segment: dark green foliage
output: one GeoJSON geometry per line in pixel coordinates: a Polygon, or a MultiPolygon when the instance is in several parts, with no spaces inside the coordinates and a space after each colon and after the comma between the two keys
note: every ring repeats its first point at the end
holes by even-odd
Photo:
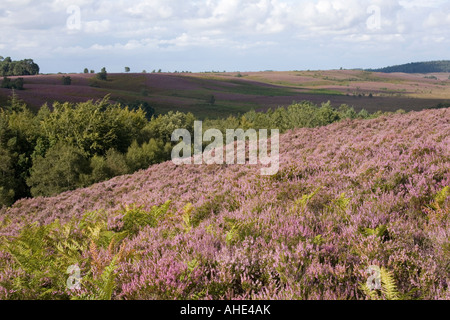
{"type": "Polygon", "coordinates": [[[70,76],[63,76],[62,81],[64,86],[65,85],[71,85],[72,80],[70,76]]]}
{"type": "Polygon", "coordinates": [[[89,69],[87,68],[85,68],[84,71],[85,74],[88,74],[89,73],[89,69]]]}
{"type": "Polygon", "coordinates": [[[138,170],[145,169],[152,165],[168,160],[170,156],[171,144],[169,143],[164,144],[161,140],[156,140],[152,138],[148,143],[144,143],[140,146],[135,140],[130,147],[126,155],[126,162],[130,168],[130,172],[134,172],[138,170]]]}
{"type": "Polygon", "coordinates": [[[105,163],[110,172],[110,176],[111,178],[117,176],[123,175],[128,173],[129,171],[129,167],[127,166],[126,159],[124,154],[119,152],[114,149],[110,149],[106,154],[105,159],[105,163]]]}
{"type": "Polygon", "coordinates": [[[76,147],[59,142],[49,149],[45,157],[39,156],[35,159],[31,170],[31,174],[27,181],[31,189],[32,196],[51,196],[66,191],[75,189],[83,186],[82,181],[82,176],[88,173],[89,164],[88,160],[80,149],[76,147]]]}
{"type": "Polygon", "coordinates": [[[450,108],[450,103],[440,103],[434,107],[430,108],[433,109],[437,109],[450,108]]]}
{"type": "Polygon", "coordinates": [[[106,81],[107,79],[107,72],[105,67],[103,67],[100,73],[97,74],[97,79],[99,80],[106,81]]]}
{"type": "Polygon", "coordinates": [[[35,63],[34,63],[32,59],[27,59],[19,61],[12,61],[11,57],[7,57],[0,60],[0,76],[15,76],[30,75],[34,75],[39,74],[39,66],[35,63]]]}
{"type": "Polygon", "coordinates": [[[142,132],[146,135],[144,140],[148,141],[152,138],[157,139],[161,139],[165,143],[171,141],[171,136],[174,130],[182,128],[187,130],[193,134],[194,121],[196,120],[193,114],[189,113],[185,114],[180,112],[170,112],[165,115],[160,115],[156,118],[149,122],[142,132]]]}
{"type": "MultiPolygon", "coordinates": [[[[130,101],[124,102],[126,101],[120,101],[121,104],[127,106],[130,110],[137,111],[140,109],[145,113],[145,117],[150,121],[155,114],[155,110],[147,101],[139,100],[133,100],[135,101],[130,101]]],[[[140,93],[144,96],[148,95],[147,89],[143,89],[140,93]]]]}
{"type": "Polygon", "coordinates": [[[366,71],[378,72],[391,73],[399,72],[408,73],[431,73],[450,72],[450,61],[446,60],[441,61],[420,62],[394,66],[377,69],[371,69],[366,71]]]}
{"type": "Polygon", "coordinates": [[[12,158],[8,150],[3,149],[0,145],[0,208],[2,204],[8,205],[12,204],[14,199],[15,193],[14,188],[15,190],[15,181],[14,176],[15,172],[13,167],[12,158]]]}
{"type": "Polygon", "coordinates": [[[17,78],[14,80],[12,80],[8,78],[5,76],[3,79],[2,83],[1,88],[11,89],[22,90],[24,89],[24,79],[22,78],[17,78]]]}
{"type": "Polygon", "coordinates": [[[133,106],[132,110],[119,104],[111,104],[107,98],[96,102],[54,104],[52,112],[45,104],[36,115],[32,114],[14,93],[9,103],[0,110],[0,158],[2,162],[0,169],[0,206],[9,206],[15,201],[23,197],[52,195],[64,191],[85,186],[117,176],[129,173],[169,159],[171,145],[165,142],[157,135],[152,139],[146,129],[148,122],[142,109],[133,106]],[[131,147],[134,141],[138,141],[139,145],[131,147]]]}
{"type": "Polygon", "coordinates": [[[90,184],[107,180],[117,176],[123,175],[131,172],[127,165],[125,155],[111,148],[104,157],[96,155],[92,157],[90,161],[90,165],[91,171],[89,175],[85,177],[85,184],[90,186],[90,184]]]}
{"type": "Polygon", "coordinates": [[[139,136],[147,121],[142,111],[131,111],[127,108],[123,108],[119,105],[112,105],[107,98],[100,101],[94,102],[90,101],[83,103],[74,104],[66,103],[62,104],[58,103],[53,104],[54,111],[49,114],[42,124],[44,128],[45,135],[52,145],[58,141],[63,141],[68,144],[76,146],[88,156],[92,156],[96,154],[103,155],[110,149],[113,148],[123,153],[127,151],[129,145],[139,136]]]}
{"type": "Polygon", "coordinates": [[[32,162],[31,158],[38,133],[37,125],[32,114],[21,101],[17,99],[17,97],[14,93],[8,105],[4,110],[0,110],[0,155],[1,161],[0,186],[1,192],[0,207],[4,205],[11,205],[13,201],[19,198],[29,196],[29,190],[26,184],[27,174],[32,162]]]}

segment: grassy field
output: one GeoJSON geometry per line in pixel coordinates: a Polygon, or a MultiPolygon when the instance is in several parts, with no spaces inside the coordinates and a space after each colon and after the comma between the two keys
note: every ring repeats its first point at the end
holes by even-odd
{"type": "MultiPolygon", "coordinates": [[[[145,101],[155,108],[157,114],[164,113],[173,110],[190,111],[200,118],[208,118],[225,117],[231,114],[243,113],[252,109],[261,110],[289,105],[294,101],[310,100],[318,104],[329,101],[335,106],[346,104],[358,110],[365,109],[371,112],[403,109],[409,111],[433,107],[440,103],[450,103],[450,82],[448,73],[426,74],[388,74],[354,70],[332,70],[326,71],[257,72],[241,73],[196,73],[118,74],[108,74],[108,81],[98,81],[93,74],[70,74],[73,83],[69,86],[62,85],[62,75],[25,76],[25,90],[18,92],[19,97],[36,110],[45,103],[51,104],[55,101],[68,101],[75,102],[99,99],[110,93],[112,101],[133,102],[137,100],[145,101]],[[215,98],[215,104],[208,103],[213,94],[215,98]]],[[[9,89],[0,89],[0,103],[5,104],[12,93],[9,89]]]]}

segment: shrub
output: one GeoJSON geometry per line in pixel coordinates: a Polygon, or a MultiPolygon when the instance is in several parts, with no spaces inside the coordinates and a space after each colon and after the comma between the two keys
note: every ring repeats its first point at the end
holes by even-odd
{"type": "Polygon", "coordinates": [[[64,86],[65,85],[71,85],[72,81],[71,77],[69,76],[63,76],[62,81],[64,86]]]}

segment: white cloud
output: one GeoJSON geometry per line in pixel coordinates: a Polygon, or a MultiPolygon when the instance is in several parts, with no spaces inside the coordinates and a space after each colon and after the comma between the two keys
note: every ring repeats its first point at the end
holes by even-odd
{"type": "MultiPolygon", "coordinates": [[[[293,51],[302,51],[305,46],[310,47],[312,60],[324,48],[361,52],[362,48],[372,47],[378,42],[383,48],[402,49],[407,50],[424,40],[429,46],[419,49],[424,56],[428,52],[440,52],[445,56],[450,54],[448,44],[450,33],[450,1],[438,0],[265,0],[136,0],[131,2],[127,0],[45,0],[41,1],[21,0],[2,0],[0,4],[0,39],[2,55],[19,54],[25,48],[35,48],[36,58],[66,50],[67,54],[81,52],[86,55],[96,55],[99,50],[115,50],[117,55],[127,55],[136,50],[155,53],[171,51],[198,50],[198,60],[203,59],[201,51],[230,49],[248,50],[252,56],[262,48],[278,57],[279,53],[276,48],[293,51]],[[81,28],[67,32],[66,24],[68,19],[67,8],[74,5],[80,8],[81,28]],[[367,22],[373,13],[367,11],[370,6],[379,8],[381,27],[370,29],[367,22]]],[[[265,61],[261,61],[261,68],[265,69],[265,61]]],[[[371,53],[367,51],[367,56],[368,61],[371,53]]]]}
{"type": "Polygon", "coordinates": [[[109,31],[110,29],[111,24],[110,20],[104,19],[106,20],[98,21],[90,21],[84,22],[83,30],[87,33],[104,33],[109,31]]]}

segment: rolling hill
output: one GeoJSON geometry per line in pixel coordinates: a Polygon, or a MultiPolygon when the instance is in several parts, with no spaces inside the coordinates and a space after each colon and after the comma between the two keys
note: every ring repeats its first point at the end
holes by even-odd
{"type": "Polygon", "coordinates": [[[368,120],[343,121],[322,128],[293,130],[280,137],[280,173],[270,177],[259,176],[259,166],[242,165],[177,166],[170,162],[153,166],[146,170],[50,198],[23,199],[10,208],[0,211],[1,258],[0,263],[0,299],[33,298],[65,299],[77,297],[124,299],[329,299],[403,298],[449,299],[450,221],[450,167],[450,109],[423,111],[368,120]],[[392,284],[386,291],[371,291],[366,288],[369,266],[382,269],[382,281],[392,284]],[[67,268],[80,268],[83,286],[76,291],[66,288],[67,268]]]}
{"type": "MultiPolygon", "coordinates": [[[[131,104],[138,102],[146,102],[160,114],[173,110],[192,112],[199,118],[209,118],[226,117],[231,114],[245,113],[250,110],[265,110],[290,105],[294,101],[311,101],[318,104],[329,101],[336,107],[345,104],[352,106],[357,110],[365,109],[370,112],[403,110],[416,111],[436,106],[440,103],[450,103],[450,82],[448,73],[434,74],[435,79],[429,79],[420,74],[389,74],[352,70],[331,70],[325,71],[259,72],[237,73],[203,73],[109,74],[108,81],[99,81],[91,74],[51,75],[24,76],[24,91],[16,91],[19,97],[34,109],[38,109],[45,103],[51,104],[55,101],[83,102],[92,99],[102,99],[106,94],[111,94],[111,100],[131,104]],[[63,85],[62,76],[71,76],[71,85],[63,85]],[[212,95],[215,99],[214,105],[210,103],[212,95]]],[[[0,104],[6,104],[13,91],[6,89],[0,89],[0,104]]]]}

